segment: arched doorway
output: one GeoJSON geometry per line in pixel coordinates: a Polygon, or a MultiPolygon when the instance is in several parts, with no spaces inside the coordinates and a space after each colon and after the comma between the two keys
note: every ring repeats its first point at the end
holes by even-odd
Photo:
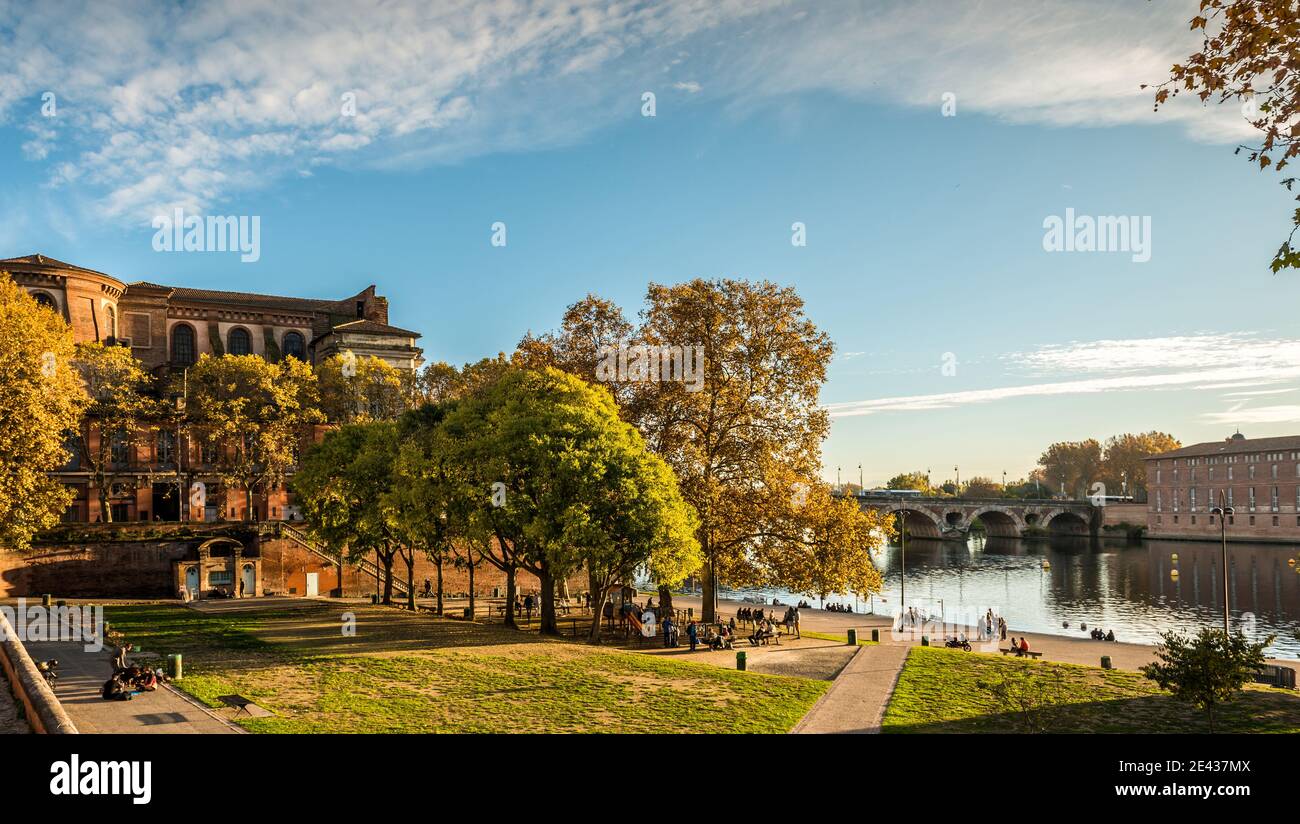
{"type": "Polygon", "coordinates": [[[254,566],[250,563],[244,563],[242,567],[241,576],[241,589],[239,593],[241,597],[256,597],[256,579],[254,566]]]}

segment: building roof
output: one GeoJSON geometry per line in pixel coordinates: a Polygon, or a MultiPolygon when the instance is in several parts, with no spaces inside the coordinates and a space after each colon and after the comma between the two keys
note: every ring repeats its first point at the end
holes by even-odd
{"type": "Polygon", "coordinates": [[[420,333],[366,319],[359,319],[345,323],[335,325],[332,331],[352,332],[370,334],[418,338],[421,337],[420,333]]]}
{"type": "Polygon", "coordinates": [[[1248,439],[1238,433],[1224,440],[1201,443],[1150,456],[1145,460],[1186,457],[1195,457],[1225,454],[1244,454],[1262,451],[1279,451],[1300,450],[1300,435],[1248,439]]]}
{"type": "Polygon", "coordinates": [[[117,280],[114,276],[101,272],[72,264],[36,253],[24,256],[5,259],[0,259],[0,269],[7,264],[12,265],[45,266],[53,268],[81,272],[117,280]]]}
{"type": "Polygon", "coordinates": [[[128,290],[132,288],[164,289],[169,291],[171,299],[175,300],[208,303],[237,304],[306,312],[328,311],[337,307],[345,301],[316,299],[269,295],[253,293],[166,286],[145,281],[139,281],[128,285],[128,290]]]}

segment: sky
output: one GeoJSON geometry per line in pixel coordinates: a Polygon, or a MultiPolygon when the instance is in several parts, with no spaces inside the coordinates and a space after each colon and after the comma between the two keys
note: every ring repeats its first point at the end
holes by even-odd
{"type": "Polygon", "coordinates": [[[833,417],[823,476],[876,485],[903,470],[929,469],[933,478],[1024,477],[1049,443],[1157,429],[1189,442],[1300,433],[1300,275],[1271,274],[1267,264],[1287,233],[1292,202],[1274,174],[1257,172],[1232,150],[1253,136],[1239,105],[1205,106],[1185,96],[1153,112],[1151,85],[1200,45],[1186,25],[1198,3],[1190,2],[601,2],[388,2],[0,3],[0,258],[40,253],[133,281],[339,299],[374,283],[390,302],[390,323],[421,332],[426,359],[461,363],[511,350],[525,332],[554,329],[567,306],[593,291],[637,314],[648,284],[718,277],[763,278],[794,287],[837,349],[821,399],[833,417]],[[260,254],[156,251],[154,219],[180,208],[188,214],[258,217],[260,254]],[[1068,215],[1124,219],[1132,234],[1096,251],[1054,249],[1048,227],[1068,215]],[[494,224],[505,224],[505,245],[493,245],[494,224]]]}

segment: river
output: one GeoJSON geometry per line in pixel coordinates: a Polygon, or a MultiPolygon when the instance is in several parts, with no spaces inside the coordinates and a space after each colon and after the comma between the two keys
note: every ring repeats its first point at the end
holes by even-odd
{"type": "MultiPolygon", "coordinates": [[[[1173,629],[1185,632],[1222,625],[1221,547],[1218,543],[1150,540],[1141,542],[1065,537],[1029,540],[973,536],[966,542],[908,539],[906,551],[906,605],[951,620],[981,614],[989,607],[1006,618],[1012,629],[1085,638],[1081,623],[1113,631],[1118,641],[1158,644],[1162,632],[1173,629]]],[[[1233,543],[1228,548],[1230,602],[1233,625],[1259,640],[1276,635],[1267,652],[1275,657],[1300,659],[1300,545],[1233,543]]],[[[882,592],[870,599],[828,598],[827,602],[856,604],[854,610],[894,614],[899,602],[903,551],[894,544],[872,554],[886,581],[882,592]]],[[[784,590],[724,590],[724,596],[795,602],[801,597],[784,590]]]]}

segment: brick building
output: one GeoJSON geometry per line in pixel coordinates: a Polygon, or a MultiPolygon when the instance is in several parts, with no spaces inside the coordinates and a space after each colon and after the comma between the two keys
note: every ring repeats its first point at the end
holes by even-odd
{"type": "Polygon", "coordinates": [[[1249,439],[1238,433],[1224,440],[1198,444],[1147,458],[1147,537],[1219,541],[1223,524],[1209,511],[1220,504],[1221,498],[1235,511],[1228,517],[1227,534],[1229,540],[1299,542],[1300,538],[1300,436],[1249,439]]]}
{"type": "MultiPolygon", "coordinates": [[[[193,364],[201,354],[251,354],[274,360],[292,356],[314,364],[347,350],[360,358],[375,356],[396,367],[414,371],[423,363],[417,334],[388,324],[388,301],[372,286],[339,301],[167,286],[144,281],[126,283],[111,275],[36,254],[0,260],[0,270],[69,323],[75,341],[127,346],[149,371],[160,377],[193,364]]],[[[146,433],[139,443],[124,444],[122,460],[129,480],[115,484],[109,495],[113,521],[189,520],[198,521],[258,519],[285,520],[296,516],[290,494],[283,488],[263,490],[254,496],[249,514],[242,494],[225,494],[213,477],[203,475],[204,457],[198,445],[167,429],[146,433]],[[182,506],[180,475],[208,484],[204,507],[182,506]]],[[[87,474],[78,466],[74,451],[73,461],[57,474],[78,493],[64,520],[87,522],[106,520],[87,474]]]]}

